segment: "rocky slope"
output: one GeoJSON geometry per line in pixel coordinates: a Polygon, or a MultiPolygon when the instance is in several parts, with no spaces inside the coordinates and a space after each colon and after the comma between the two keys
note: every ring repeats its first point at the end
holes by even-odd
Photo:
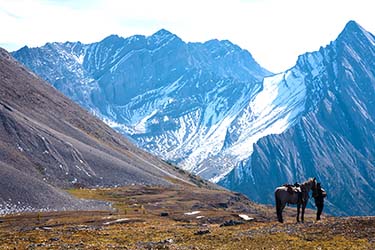
{"type": "Polygon", "coordinates": [[[74,103],[19,63],[5,50],[0,49],[0,213],[41,209],[77,209],[100,208],[100,206],[75,199],[64,192],[59,188],[107,186],[138,184],[169,186],[181,183],[188,185],[195,185],[188,181],[192,178],[136,147],[122,136],[118,134],[105,124],[74,103]]]}

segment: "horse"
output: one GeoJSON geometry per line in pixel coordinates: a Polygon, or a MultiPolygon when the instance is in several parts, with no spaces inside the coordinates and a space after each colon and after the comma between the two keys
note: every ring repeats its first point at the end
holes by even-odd
{"type": "Polygon", "coordinates": [[[282,211],[285,207],[287,203],[290,204],[297,204],[297,222],[299,222],[300,208],[302,204],[301,222],[304,222],[304,216],[305,208],[308,202],[310,190],[316,189],[316,178],[311,178],[306,181],[302,183],[299,187],[293,187],[293,188],[285,186],[277,187],[274,192],[275,196],[276,208],[277,217],[279,222],[283,223],[282,211]]]}

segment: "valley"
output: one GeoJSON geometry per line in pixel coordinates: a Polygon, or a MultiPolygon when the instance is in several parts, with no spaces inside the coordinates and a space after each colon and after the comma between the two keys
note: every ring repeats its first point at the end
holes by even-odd
{"type": "Polygon", "coordinates": [[[314,221],[315,211],[308,210],[305,223],[296,223],[294,217],[296,212],[296,208],[288,208],[284,211],[286,219],[284,224],[277,223],[274,208],[253,203],[249,201],[240,194],[231,194],[223,190],[209,190],[203,191],[195,188],[187,187],[176,189],[167,189],[154,186],[133,186],[129,187],[96,189],[72,189],[68,191],[78,197],[94,198],[113,202],[113,211],[81,211],[15,214],[0,217],[0,249],[7,249],[193,249],[329,249],[371,249],[375,247],[375,217],[325,217],[319,222],[314,221]],[[247,221],[241,218],[239,214],[248,215],[251,219],[247,221]]]}

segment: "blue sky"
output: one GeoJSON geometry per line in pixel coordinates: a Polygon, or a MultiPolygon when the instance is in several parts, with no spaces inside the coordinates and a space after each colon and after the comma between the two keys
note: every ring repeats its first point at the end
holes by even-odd
{"type": "Polygon", "coordinates": [[[214,38],[221,39],[227,39],[250,51],[256,60],[264,67],[274,72],[278,72],[293,66],[299,55],[309,51],[313,51],[335,39],[349,20],[355,20],[366,29],[374,34],[375,30],[374,0],[224,0],[104,0],[0,0],[0,46],[11,51],[26,45],[31,46],[40,46],[48,42],[80,41],[86,43],[98,41],[111,34],[116,34],[126,37],[136,34],[150,35],[163,27],[181,37],[184,41],[203,42],[214,38]]]}

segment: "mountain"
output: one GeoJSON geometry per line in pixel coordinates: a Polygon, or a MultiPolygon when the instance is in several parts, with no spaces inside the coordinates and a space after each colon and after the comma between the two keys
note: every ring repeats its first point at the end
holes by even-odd
{"type": "Polygon", "coordinates": [[[374,37],[352,20],[335,41],[317,51],[300,56],[295,66],[274,76],[256,63],[251,54],[228,41],[213,40],[203,43],[187,43],[164,29],[148,37],[138,35],[127,38],[112,35],[97,43],[90,44],[72,43],[51,43],[39,48],[23,48],[13,53],[16,58],[74,100],[111,126],[130,138],[142,148],[180,167],[233,190],[242,192],[258,202],[273,203],[273,192],[275,187],[287,182],[303,181],[309,177],[316,176],[328,191],[327,212],[334,214],[348,214],[352,215],[373,214],[374,208],[374,125],[374,37]]]}
{"type": "MultiPolygon", "coordinates": [[[[234,131],[233,127],[243,122],[243,110],[256,92],[260,90],[263,77],[272,74],[259,66],[248,51],[244,50],[228,41],[211,40],[204,43],[185,43],[180,38],[166,30],[161,30],[148,37],[138,35],[127,38],[112,35],[97,43],[90,44],[72,43],[49,43],[39,48],[23,48],[13,53],[16,58],[73,100],[88,109],[114,128],[133,139],[139,146],[168,161],[177,164],[184,169],[199,174],[207,179],[217,179],[226,174],[235,166],[235,162],[222,166],[210,166],[206,159],[212,156],[216,157],[221,151],[233,144],[237,144],[238,131],[234,131]]],[[[239,157],[235,151],[233,157],[239,157]]]]}
{"type": "Polygon", "coordinates": [[[46,210],[97,209],[108,208],[108,204],[81,200],[72,197],[61,189],[82,187],[122,186],[135,184],[146,185],[169,186],[184,185],[195,186],[196,179],[174,168],[155,157],[136,147],[121,135],[64,96],[49,84],[42,80],[19,63],[5,50],[0,49],[0,214],[21,211],[46,210]]]}
{"type": "MultiPolygon", "coordinates": [[[[328,191],[328,211],[335,214],[368,215],[374,215],[375,203],[375,113],[375,37],[366,31],[355,22],[351,20],[335,41],[317,51],[300,56],[295,67],[285,73],[296,72],[304,77],[302,81],[291,83],[302,85],[307,90],[304,96],[305,108],[297,122],[283,133],[278,135],[270,135],[261,139],[255,144],[253,153],[246,163],[235,169],[221,181],[222,185],[244,193],[256,200],[269,203],[273,202],[272,191],[276,185],[287,181],[302,180],[310,176],[316,176],[328,191]]],[[[281,75],[276,75],[264,81],[277,80],[281,75]]]]}

